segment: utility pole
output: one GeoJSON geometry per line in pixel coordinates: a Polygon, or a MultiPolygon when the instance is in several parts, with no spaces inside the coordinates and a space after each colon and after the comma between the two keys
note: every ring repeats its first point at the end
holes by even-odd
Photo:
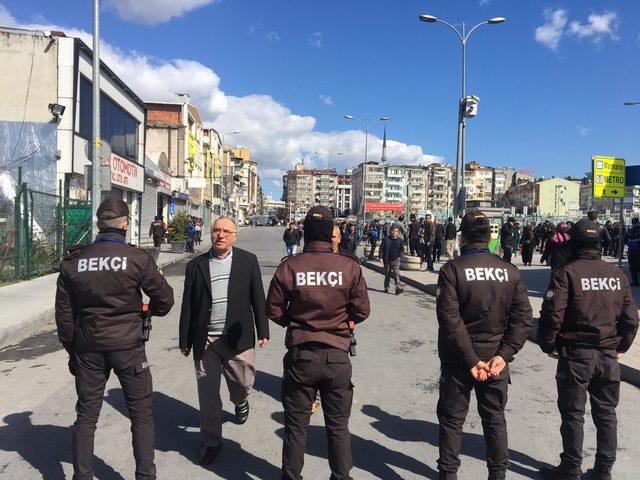
{"type": "Polygon", "coordinates": [[[94,0],[93,22],[93,119],[92,148],[92,183],[91,192],[92,224],[91,239],[94,240],[98,233],[97,220],[97,210],[101,201],[101,160],[99,157],[101,143],[100,134],[100,69],[99,46],[99,0],[94,0]]]}

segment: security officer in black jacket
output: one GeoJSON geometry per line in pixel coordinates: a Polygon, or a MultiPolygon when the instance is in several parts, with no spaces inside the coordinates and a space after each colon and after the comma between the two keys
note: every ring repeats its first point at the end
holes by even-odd
{"type": "Polygon", "coordinates": [[[488,246],[491,228],[488,218],[481,212],[469,212],[463,217],[460,230],[461,256],[443,265],[440,270],[436,296],[439,327],[438,349],[441,362],[440,395],[437,410],[440,428],[438,469],[442,480],[457,480],[457,471],[460,465],[459,454],[462,437],[462,430],[468,411],[471,390],[475,390],[487,447],[487,463],[490,480],[504,480],[508,463],[508,447],[506,422],[504,414],[509,380],[508,365],[526,341],[532,322],[532,312],[526,288],[516,267],[490,253],[488,246]]]}
{"type": "Polygon", "coordinates": [[[626,276],[618,267],[600,259],[600,227],[595,221],[581,220],[572,227],[569,233],[573,253],[568,264],[554,271],[543,303],[539,322],[538,339],[541,349],[555,358],[559,358],[556,377],[558,393],[558,405],[562,421],[560,430],[563,442],[560,466],[542,471],[543,478],[558,480],[578,480],[582,474],[583,428],[586,398],[589,392],[593,420],[597,430],[597,446],[594,471],[596,478],[604,480],[611,478],[611,470],[615,461],[617,444],[617,421],[615,409],[619,401],[620,371],[618,360],[631,346],[638,329],[638,313],[626,276]]]}
{"type": "Polygon", "coordinates": [[[162,316],[169,312],[174,302],[173,291],[159,271],[151,255],[144,251],[125,242],[126,231],[129,221],[129,209],[123,200],[109,198],[103,202],[97,210],[99,234],[93,244],[76,247],[68,252],[62,262],[56,293],[56,318],[59,340],[70,355],[69,368],[75,379],[78,400],[76,405],[77,417],[73,431],[73,450],[74,480],[93,480],[92,462],[95,430],[103,399],[105,385],[112,369],[118,377],[123,390],[132,425],[133,446],[136,463],[135,479],[156,479],[154,460],[154,429],[151,404],[152,382],[142,337],[142,291],[150,298],[149,307],[151,315],[162,316]]]}

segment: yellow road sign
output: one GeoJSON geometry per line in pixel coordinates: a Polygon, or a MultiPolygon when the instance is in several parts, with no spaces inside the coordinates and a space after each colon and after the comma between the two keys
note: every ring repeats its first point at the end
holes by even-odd
{"type": "Polygon", "coordinates": [[[597,156],[592,156],[593,187],[593,196],[596,198],[624,198],[625,190],[625,160],[620,158],[597,156]]]}

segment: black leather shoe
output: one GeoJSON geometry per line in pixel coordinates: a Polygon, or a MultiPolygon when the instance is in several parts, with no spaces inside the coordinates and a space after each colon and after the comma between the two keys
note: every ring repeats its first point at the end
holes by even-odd
{"type": "Polygon", "coordinates": [[[404,290],[400,288],[397,288],[396,291],[396,295],[398,295],[402,294],[404,290]]]}
{"type": "Polygon", "coordinates": [[[249,415],[249,403],[246,399],[244,403],[240,405],[235,407],[236,421],[237,419],[238,424],[242,424],[246,423],[247,420],[249,415]]]}
{"type": "Polygon", "coordinates": [[[490,472],[488,476],[488,480],[505,480],[506,478],[506,471],[493,471],[495,472],[490,472]]]}
{"type": "Polygon", "coordinates": [[[580,480],[581,475],[577,475],[569,473],[561,466],[554,467],[544,467],[540,470],[541,478],[544,480],[580,480]]]}
{"type": "Polygon", "coordinates": [[[210,465],[214,463],[216,459],[222,449],[222,445],[212,447],[208,446],[203,449],[201,456],[201,461],[200,459],[202,465],[210,465]]]}
{"type": "Polygon", "coordinates": [[[595,466],[594,469],[589,471],[588,478],[595,480],[612,480],[611,467],[601,467],[595,466]]]}

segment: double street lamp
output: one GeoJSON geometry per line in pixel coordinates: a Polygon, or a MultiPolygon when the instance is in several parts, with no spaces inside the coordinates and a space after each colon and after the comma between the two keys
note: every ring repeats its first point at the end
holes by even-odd
{"type": "Polygon", "coordinates": [[[462,50],[462,86],[461,99],[459,105],[457,150],[456,163],[456,172],[454,214],[456,216],[461,213],[463,213],[466,206],[466,194],[464,186],[465,136],[466,119],[475,116],[477,112],[477,104],[479,99],[475,96],[471,97],[466,97],[466,45],[471,35],[479,28],[485,25],[492,25],[504,23],[506,19],[503,17],[495,17],[480,23],[474,26],[467,32],[467,24],[463,21],[460,29],[448,22],[441,20],[434,16],[425,14],[418,17],[422,22],[431,23],[440,23],[445,25],[455,32],[461,42],[462,50]]]}
{"type": "MultiPolygon", "coordinates": [[[[362,206],[363,226],[366,222],[366,179],[367,173],[368,151],[368,134],[369,128],[375,123],[368,120],[363,120],[359,118],[352,115],[345,115],[344,118],[348,120],[354,120],[359,122],[363,125],[365,132],[365,142],[364,161],[362,175],[362,185],[363,193],[362,202],[362,206]]],[[[391,118],[388,116],[384,115],[379,118],[379,121],[386,122],[391,118]]]]}

